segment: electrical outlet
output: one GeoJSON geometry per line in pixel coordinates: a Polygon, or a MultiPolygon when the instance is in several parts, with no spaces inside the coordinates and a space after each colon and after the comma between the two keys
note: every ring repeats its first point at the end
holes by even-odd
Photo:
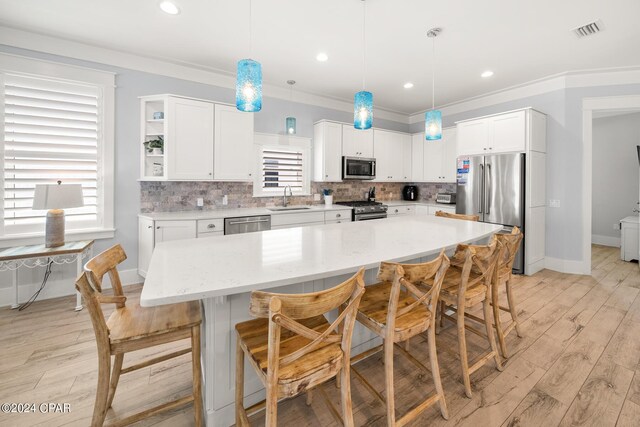
{"type": "Polygon", "coordinates": [[[318,202],[321,201],[321,194],[317,193],[316,193],[313,195],[314,201],[318,202]]]}
{"type": "Polygon", "coordinates": [[[202,207],[204,206],[204,202],[203,198],[197,198],[196,202],[196,206],[198,207],[202,207]]]}
{"type": "Polygon", "coordinates": [[[228,205],[228,196],[226,195],[224,195],[222,199],[222,204],[224,205],[228,205]]]}
{"type": "Polygon", "coordinates": [[[552,208],[559,208],[560,206],[560,200],[556,199],[550,199],[549,202],[549,207],[552,208]]]}

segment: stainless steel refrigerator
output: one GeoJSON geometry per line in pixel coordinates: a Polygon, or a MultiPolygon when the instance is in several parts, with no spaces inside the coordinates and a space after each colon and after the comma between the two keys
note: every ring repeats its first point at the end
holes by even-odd
{"type": "MultiPolygon", "coordinates": [[[[457,158],[457,181],[456,212],[460,214],[479,215],[480,221],[490,223],[503,225],[502,233],[510,233],[514,226],[519,227],[526,236],[524,212],[525,204],[525,154],[518,153],[484,156],[462,156],[457,158]]],[[[514,262],[514,272],[520,274],[524,273],[524,239],[514,262]]]]}

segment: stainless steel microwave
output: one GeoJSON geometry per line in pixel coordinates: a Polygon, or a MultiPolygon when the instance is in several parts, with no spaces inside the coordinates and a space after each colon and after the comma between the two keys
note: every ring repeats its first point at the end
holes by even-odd
{"type": "Polygon", "coordinates": [[[347,180],[372,180],[376,178],[376,159],[370,158],[351,157],[343,156],[342,171],[342,179],[347,180]]]}

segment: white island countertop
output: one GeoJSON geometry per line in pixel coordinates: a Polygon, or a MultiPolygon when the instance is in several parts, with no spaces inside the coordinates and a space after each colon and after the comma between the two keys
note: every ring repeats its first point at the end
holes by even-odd
{"type": "Polygon", "coordinates": [[[385,260],[401,262],[439,253],[442,248],[451,248],[460,243],[476,241],[499,231],[502,227],[497,225],[436,217],[410,215],[383,220],[321,225],[199,239],[179,240],[159,243],[154,250],[140,300],[141,306],[153,306],[243,293],[357,272],[360,267],[373,268],[385,260]]]}

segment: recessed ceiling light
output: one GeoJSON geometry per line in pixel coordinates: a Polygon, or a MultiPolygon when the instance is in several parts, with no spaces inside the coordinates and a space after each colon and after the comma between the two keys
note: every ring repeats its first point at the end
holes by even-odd
{"type": "Polygon", "coordinates": [[[316,57],[317,61],[322,62],[324,62],[328,60],[328,55],[325,53],[318,53],[316,57]]]}
{"type": "Polygon", "coordinates": [[[408,82],[403,85],[403,87],[406,89],[410,89],[414,87],[414,84],[410,82],[408,82]]]}
{"type": "Polygon", "coordinates": [[[172,15],[176,15],[180,13],[180,10],[177,5],[176,5],[170,1],[164,1],[160,3],[160,6],[161,10],[168,14],[172,15]]]}
{"type": "Polygon", "coordinates": [[[494,72],[489,70],[487,70],[481,74],[481,77],[486,78],[490,77],[494,75],[494,72]]]}

